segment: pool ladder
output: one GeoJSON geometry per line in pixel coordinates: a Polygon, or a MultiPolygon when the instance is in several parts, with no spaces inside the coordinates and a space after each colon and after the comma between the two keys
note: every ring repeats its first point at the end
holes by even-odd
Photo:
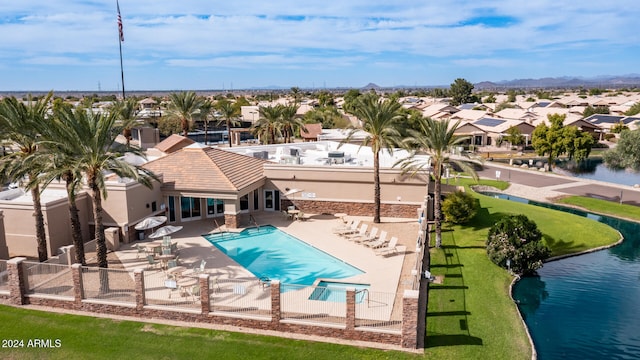
{"type": "Polygon", "coordinates": [[[367,307],[370,307],[370,295],[369,290],[365,288],[366,289],[359,290],[355,292],[356,297],[357,295],[357,294],[361,293],[365,293],[365,294],[367,301],[367,307]]]}
{"type": "Polygon", "coordinates": [[[213,220],[216,226],[216,228],[221,235],[221,236],[225,236],[223,235],[228,232],[226,228],[226,225],[224,231],[222,228],[219,224],[215,218],[214,220],[213,220]]]}
{"type": "Polygon", "coordinates": [[[253,223],[256,227],[258,231],[260,230],[260,226],[258,224],[256,220],[253,216],[253,215],[250,214],[249,216],[249,220],[250,224],[252,221],[253,223]]]}

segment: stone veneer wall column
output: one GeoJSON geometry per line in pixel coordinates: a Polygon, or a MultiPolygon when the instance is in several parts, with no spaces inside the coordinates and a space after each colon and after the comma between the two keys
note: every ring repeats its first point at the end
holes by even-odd
{"type": "Polygon", "coordinates": [[[281,318],[281,313],[280,286],[281,286],[280,282],[276,280],[272,280],[270,284],[271,306],[271,320],[273,327],[278,329],[281,318]]]}
{"type": "Polygon", "coordinates": [[[27,259],[23,257],[17,257],[11,259],[7,261],[7,270],[9,274],[9,279],[10,303],[14,305],[24,305],[25,303],[24,295],[25,291],[25,288],[22,263],[27,259]]]}
{"type": "Polygon", "coordinates": [[[225,220],[225,224],[227,228],[232,228],[234,229],[239,227],[240,223],[240,214],[229,214],[225,213],[224,216],[225,220]]]}
{"type": "Polygon", "coordinates": [[[135,291],[136,305],[136,311],[142,312],[146,301],[145,297],[144,282],[144,269],[135,269],[134,272],[135,291]]]}
{"type": "Polygon", "coordinates": [[[200,291],[201,313],[206,316],[210,311],[210,278],[209,274],[200,274],[198,279],[199,281],[200,291]]]}
{"type": "Polygon", "coordinates": [[[403,295],[402,304],[402,331],[401,346],[405,348],[417,348],[418,342],[417,334],[419,333],[417,329],[419,323],[418,318],[418,306],[419,292],[416,290],[405,290],[403,295]]]}
{"type": "Polygon", "coordinates": [[[355,330],[355,307],[356,303],[355,298],[355,288],[347,288],[346,293],[346,331],[355,330]]]}
{"type": "Polygon", "coordinates": [[[71,266],[71,270],[74,288],[74,305],[79,308],[82,304],[83,292],[82,269],[82,264],[76,263],[71,266]]]}
{"type": "MultiPolygon", "coordinates": [[[[374,203],[345,202],[327,201],[301,200],[296,200],[296,206],[306,213],[325,214],[345,213],[354,216],[373,216],[374,212],[374,203]]],[[[400,203],[381,203],[381,216],[387,217],[416,218],[416,210],[420,208],[421,204],[413,204],[398,202],[400,203]]]]}

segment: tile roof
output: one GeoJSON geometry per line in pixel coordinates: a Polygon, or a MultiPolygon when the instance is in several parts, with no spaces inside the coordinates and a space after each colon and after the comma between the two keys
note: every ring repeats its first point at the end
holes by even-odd
{"type": "Polygon", "coordinates": [[[194,143],[195,141],[180,135],[176,134],[172,134],[164,140],[157,144],[156,144],[155,148],[165,153],[171,153],[176,151],[182,148],[194,143]]]}
{"type": "Polygon", "coordinates": [[[304,132],[301,129],[300,134],[303,139],[312,139],[317,140],[318,136],[322,133],[322,124],[318,123],[314,123],[316,124],[305,124],[304,126],[307,131],[308,132],[304,132]]]}
{"type": "Polygon", "coordinates": [[[211,147],[196,148],[185,148],[161,158],[147,163],[143,167],[163,176],[163,189],[170,190],[213,192],[235,192],[265,178],[262,165],[268,161],[211,147]]]}

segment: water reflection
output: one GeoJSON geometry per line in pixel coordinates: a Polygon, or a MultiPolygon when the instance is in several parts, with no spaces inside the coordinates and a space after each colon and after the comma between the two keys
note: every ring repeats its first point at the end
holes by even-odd
{"type": "MultiPolygon", "coordinates": [[[[640,240],[640,224],[633,222],[594,214],[551,204],[526,201],[531,204],[584,216],[606,224],[620,231],[625,240],[619,245],[612,248],[548,263],[538,271],[538,276],[523,278],[513,287],[513,294],[533,339],[539,359],[640,359],[640,314],[637,303],[640,298],[640,240]]],[[[521,202],[525,199],[499,194],[486,194],[521,202]]]]}

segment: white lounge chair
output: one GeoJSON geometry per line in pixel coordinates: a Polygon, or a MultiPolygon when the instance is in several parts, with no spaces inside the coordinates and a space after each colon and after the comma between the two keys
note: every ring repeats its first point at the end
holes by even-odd
{"type": "Polygon", "coordinates": [[[372,227],[371,231],[363,236],[357,237],[352,240],[358,243],[364,243],[373,241],[378,238],[378,233],[379,229],[376,227],[372,227]]]}
{"type": "Polygon", "coordinates": [[[353,241],[358,238],[360,237],[364,237],[368,228],[368,224],[364,223],[366,224],[362,224],[359,229],[355,232],[350,234],[343,234],[343,236],[349,240],[353,241]]]}
{"type": "Polygon", "coordinates": [[[352,223],[350,227],[341,230],[335,231],[333,232],[336,234],[340,235],[344,235],[351,234],[357,232],[358,226],[360,224],[360,220],[356,220],[352,222],[352,223]]]}
{"type": "Polygon", "coordinates": [[[355,220],[349,220],[348,222],[342,225],[332,228],[332,231],[337,234],[339,231],[350,229],[353,224],[355,220]]]}
{"type": "Polygon", "coordinates": [[[376,255],[384,256],[392,254],[397,252],[397,246],[396,246],[398,241],[397,237],[392,237],[389,242],[387,246],[382,248],[374,249],[376,255]]]}
{"type": "Polygon", "coordinates": [[[388,241],[386,238],[387,236],[387,232],[383,230],[383,231],[380,232],[380,235],[377,240],[373,241],[363,242],[364,245],[373,249],[376,249],[382,247],[386,245],[388,241]]]}

